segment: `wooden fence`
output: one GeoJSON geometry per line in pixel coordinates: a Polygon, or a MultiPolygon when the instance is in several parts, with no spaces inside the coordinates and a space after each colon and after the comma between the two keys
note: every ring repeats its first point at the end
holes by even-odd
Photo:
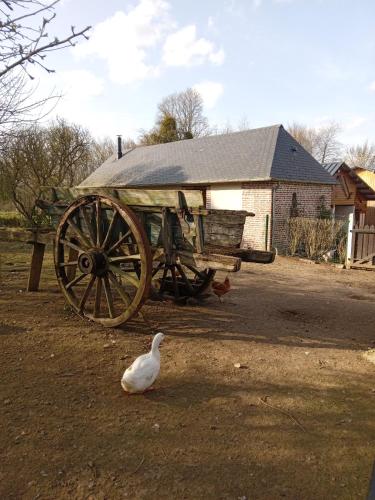
{"type": "Polygon", "coordinates": [[[375,225],[370,225],[362,223],[353,226],[349,231],[351,231],[350,245],[347,261],[347,267],[359,269],[375,270],[375,225]]]}
{"type": "Polygon", "coordinates": [[[369,225],[375,225],[375,207],[368,207],[366,213],[364,221],[364,224],[369,225]]]}

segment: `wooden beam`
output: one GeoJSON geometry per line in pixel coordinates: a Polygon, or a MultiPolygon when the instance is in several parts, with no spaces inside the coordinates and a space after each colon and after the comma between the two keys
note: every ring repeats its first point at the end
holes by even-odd
{"type": "Polygon", "coordinates": [[[39,287],[40,279],[41,272],[45,249],[45,244],[41,243],[34,243],[33,246],[30,269],[27,286],[27,291],[29,292],[34,291],[38,291],[39,287]]]}
{"type": "Polygon", "coordinates": [[[240,270],[241,264],[241,259],[237,257],[227,256],[215,254],[206,254],[192,253],[185,251],[176,251],[176,256],[178,257],[180,264],[187,264],[195,267],[199,269],[206,269],[208,268],[216,270],[220,270],[230,272],[235,272],[240,270]]]}

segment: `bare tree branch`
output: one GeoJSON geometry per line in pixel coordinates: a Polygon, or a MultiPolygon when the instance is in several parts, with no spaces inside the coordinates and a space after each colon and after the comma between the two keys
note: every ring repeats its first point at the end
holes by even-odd
{"type": "Polygon", "coordinates": [[[302,124],[295,122],[288,127],[289,133],[318,161],[321,163],[326,163],[338,159],[342,152],[342,146],[337,137],[341,129],[340,124],[333,122],[319,128],[308,127],[302,124]]]}

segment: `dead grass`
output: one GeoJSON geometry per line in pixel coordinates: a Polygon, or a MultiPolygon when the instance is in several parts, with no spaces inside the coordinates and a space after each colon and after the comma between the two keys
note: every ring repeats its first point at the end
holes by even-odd
{"type": "Polygon", "coordinates": [[[299,217],[295,217],[288,220],[289,234],[289,251],[292,256],[297,254],[305,256],[310,259],[317,260],[321,259],[324,255],[333,250],[336,250],[340,262],[345,262],[346,240],[346,230],[347,226],[346,222],[329,219],[316,219],[299,217]]]}

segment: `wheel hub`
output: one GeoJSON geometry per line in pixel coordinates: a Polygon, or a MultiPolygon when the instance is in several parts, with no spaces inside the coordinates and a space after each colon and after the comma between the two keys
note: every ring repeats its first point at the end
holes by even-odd
{"type": "Polygon", "coordinates": [[[102,253],[98,252],[85,252],[80,254],[78,261],[78,266],[81,272],[85,274],[94,274],[100,276],[104,274],[106,270],[106,261],[105,257],[102,253]]]}

